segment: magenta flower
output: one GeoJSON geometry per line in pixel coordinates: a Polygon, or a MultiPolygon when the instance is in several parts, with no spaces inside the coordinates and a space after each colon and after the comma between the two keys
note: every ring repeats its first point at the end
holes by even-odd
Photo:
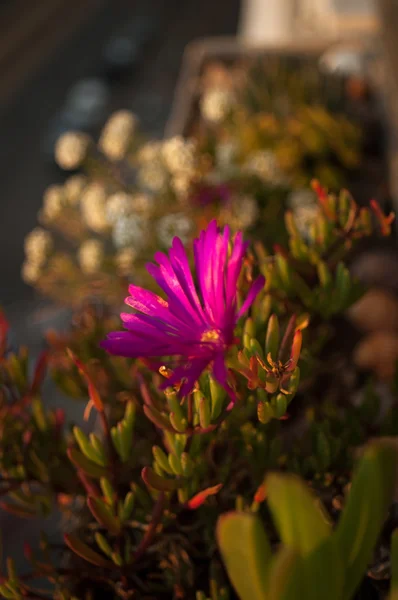
{"type": "Polygon", "coordinates": [[[225,227],[223,232],[218,231],[216,221],[212,221],[194,242],[194,258],[197,281],[196,286],[190,269],[187,256],[181,240],[175,236],[168,256],[160,252],[155,254],[156,265],[151,263],[147,265],[147,270],[167,296],[167,301],[152,292],[133,285],[129,287],[130,295],[125,302],[135,310],[134,314],[122,313],[121,318],[127,331],[109,333],[101,345],[112,354],[126,357],[149,358],[173,357],[170,365],[165,361],[165,365],[172,368],[173,374],[165,383],[165,387],[181,382],[180,395],[184,396],[191,392],[201,373],[210,366],[216,380],[233,396],[233,392],[227,380],[228,376],[225,360],[227,350],[234,342],[234,331],[237,321],[249,308],[264,284],[264,279],[261,275],[253,284],[241,308],[237,308],[237,284],[248,243],[243,243],[242,232],[237,233],[233,240],[230,255],[228,250],[230,238],[229,228],[225,227]]]}

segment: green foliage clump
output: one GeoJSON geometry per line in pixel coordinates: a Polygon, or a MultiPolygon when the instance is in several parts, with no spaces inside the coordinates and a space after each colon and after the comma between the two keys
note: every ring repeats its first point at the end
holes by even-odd
{"type": "Polygon", "coordinates": [[[298,232],[292,214],[286,213],[288,244],[269,253],[257,243],[254,253],[248,252],[238,283],[239,303],[259,270],[267,279],[248,316],[237,323],[234,343],[226,354],[226,364],[236,400],[233,408],[226,390],[205,369],[191,394],[181,397],[179,384],[162,387],[172,373],[163,364],[155,368],[148,361],[107,356],[98,346],[105,334],[115,328],[115,317],[101,306],[85,306],[75,315],[73,328],[65,334],[47,333],[48,350],[34,363],[25,349],[13,353],[7,343],[7,323],[2,317],[0,331],[0,489],[2,509],[24,518],[60,511],[64,514],[62,544],[43,537],[39,549],[24,548],[32,569],[19,575],[11,559],[0,581],[0,594],[5,598],[53,598],[61,600],[108,598],[189,598],[219,600],[270,598],[352,598],[368,567],[395,490],[397,447],[390,437],[397,434],[395,406],[384,414],[372,381],[356,390],[345,382],[342,371],[329,352],[330,341],[338,335],[337,322],[362,292],[347,268],[348,254],[359,240],[378,232],[388,236],[393,216],[385,216],[377,205],[360,209],[347,192],[331,196],[315,182],[319,208],[307,237],[298,232]],[[42,386],[47,368],[58,390],[71,398],[89,398],[83,415],[90,425],[66,423],[62,411],[45,408],[42,386]],[[371,444],[365,451],[354,477],[352,473],[356,454],[369,438],[390,435],[371,444]],[[357,407],[349,401],[354,391],[362,393],[363,400],[357,407]],[[40,589],[43,578],[52,584],[50,592],[40,589]]]}

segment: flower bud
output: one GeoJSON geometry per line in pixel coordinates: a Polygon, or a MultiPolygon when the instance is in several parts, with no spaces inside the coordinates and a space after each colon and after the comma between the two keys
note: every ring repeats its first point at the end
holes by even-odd
{"type": "Polygon", "coordinates": [[[265,351],[266,356],[270,355],[273,361],[277,360],[279,347],[279,335],[280,337],[279,328],[279,323],[277,315],[273,314],[269,318],[266,336],[265,351]]]}
{"type": "Polygon", "coordinates": [[[56,161],[61,168],[65,170],[71,170],[79,168],[86,157],[90,142],[89,136],[83,133],[77,132],[67,132],[58,139],[55,149],[55,157],[56,161]]]}
{"type": "Polygon", "coordinates": [[[302,335],[301,330],[297,330],[294,335],[293,341],[291,349],[290,360],[289,370],[293,370],[296,368],[300,355],[302,344],[302,335]]]}

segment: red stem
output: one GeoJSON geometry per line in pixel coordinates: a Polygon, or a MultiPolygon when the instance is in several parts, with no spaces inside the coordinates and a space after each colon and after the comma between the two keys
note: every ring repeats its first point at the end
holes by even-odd
{"type": "Polygon", "coordinates": [[[142,557],[145,552],[151,543],[156,533],[157,528],[161,519],[164,510],[165,504],[165,493],[161,492],[155,505],[152,515],[152,519],[150,524],[135,553],[133,561],[135,562],[142,557]]]}

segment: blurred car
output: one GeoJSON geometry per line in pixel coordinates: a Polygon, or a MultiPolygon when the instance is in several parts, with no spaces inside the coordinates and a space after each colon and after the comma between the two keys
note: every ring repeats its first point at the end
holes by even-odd
{"type": "Polygon", "coordinates": [[[46,160],[50,162],[54,162],[54,151],[55,145],[59,137],[64,133],[68,131],[75,130],[91,133],[104,122],[107,116],[107,108],[110,98],[110,91],[106,82],[102,78],[93,77],[79,80],[71,87],[66,97],[64,105],[59,110],[50,121],[48,128],[42,140],[41,148],[46,160]]]}
{"type": "Polygon", "coordinates": [[[79,81],[72,87],[68,93],[64,107],[64,111],[73,127],[79,129],[89,129],[99,123],[104,117],[108,103],[110,99],[110,91],[106,83],[101,78],[87,78],[79,81]]]}
{"type": "Polygon", "coordinates": [[[103,54],[104,65],[106,76],[112,79],[118,79],[133,73],[136,66],[139,61],[141,51],[141,47],[139,43],[133,39],[127,36],[120,35],[111,38],[104,47],[103,54]]]}
{"type": "Polygon", "coordinates": [[[76,130],[88,133],[96,133],[97,129],[104,123],[108,115],[108,108],[111,95],[111,86],[115,81],[123,79],[129,75],[133,75],[134,70],[142,56],[146,45],[153,39],[160,27],[160,22],[156,17],[143,15],[127,23],[115,31],[104,45],[100,62],[102,66],[96,71],[102,74],[98,77],[90,77],[78,80],[69,90],[63,105],[51,120],[42,141],[41,147],[46,161],[54,163],[54,148],[59,137],[67,131],[76,130]]]}
{"type": "Polygon", "coordinates": [[[132,75],[141,57],[146,46],[154,37],[159,29],[159,22],[154,17],[146,16],[140,16],[116,30],[105,45],[102,53],[106,75],[111,79],[120,78],[128,75],[132,75]]]}

